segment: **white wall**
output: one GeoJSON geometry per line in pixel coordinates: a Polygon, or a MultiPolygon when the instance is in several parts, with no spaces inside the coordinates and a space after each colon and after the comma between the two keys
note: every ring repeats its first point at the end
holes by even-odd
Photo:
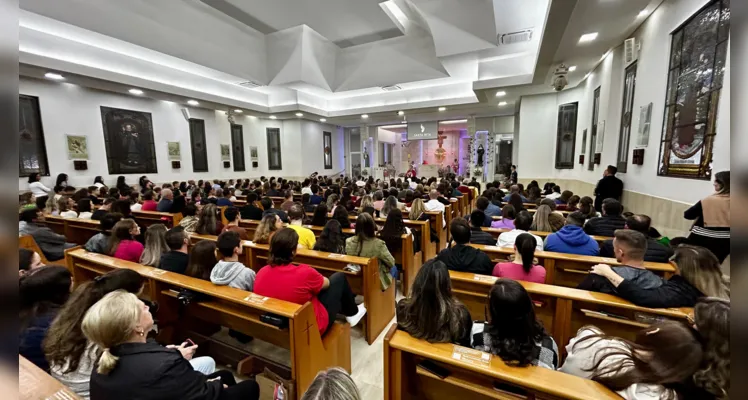
{"type": "MultiPolygon", "coordinates": [[[[235,123],[243,126],[246,172],[233,171],[233,157],[230,168],[224,168],[220,155],[220,144],[231,144],[230,125],[224,112],[199,108],[190,108],[191,117],[205,120],[205,127],[209,172],[193,173],[188,123],[180,112],[183,105],[171,102],[118,94],[85,88],[77,85],[22,78],[19,83],[19,93],[38,97],[51,177],[43,177],[42,182],[51,187],[57,174],[63,172],[69,174],[69,183],[74,186],[87,186],[92,184],[94,176],[101,175],[107,184],[114,185],[117,175],[109,175],[99,106],[112,107],[150,112],[152,117],[158,173],[144,174],[156,182],[169,182],[173,180],[259,177],[264,176],[304,177],[317,170],[320,174],[335,173],[344,169],[343,132],[335,126],[304,120],[275,120],[252,118],[248,116],[236,116],[235,123]],[[84,171],[75,171],[71,160],[67,158],[65,134],[87,135],[89,154],[88,169],[84,171]],[[282,170],[268,170],[266,130],[269,126],[279,128],[281,133],[282,170]],[[333,169],[324,170],[322,131],[331,131],[333,142],[333,169]],[[166,141],[179,141],[181,150],[181,169],[172,169],[167,154],[166,141]],[[250,146],[258,146],[259,168],[251,168],[250,146]]],[[[126,175],[128,183],[135,184],[140,174],[126,175]]],[[[19,178],[19,190],[27,189],[27,178],[19,178]]]]}
{"type": "MultiPolygon", "coordinates": [[[[575,179],[594,184],[599,180],[605,167],[610,164],[616,165],[618,147],[624,74],[623,47],[619,45],[579,86],[556,93],[523,97],[521,103],[517,162],[520,178],[535,178],[575,179]],[[555,141],[558,105],[579,101],[574,170],[555,170],[555,141]],[[589,148],[593,92],[597,87],[601,87],[600,110],[598,121],[605,121],[605,133],[600,165],[596,165],[593,171],[588,171],[586,164],[590,157],[589,148]],[[588,129],[588,139],[585,165],[577,164],[582,144],[582,131],[588,129]]],[[[708,2],[707,0],[666,0],[633,35],[641,44],[637,67],[637,77],[633,108],[634,112],[627,173],[617,174],[624,182],[626,190],[686,203],[692,203],[712,192],[712,185],[708,181],[657,176],[670,48],[670,33],[708,2]],[[650,141],[645,151],[644,166],[632,165],[632,153],[635,147],[639,108],[653,101],[650,141]]],[[[712,173],[730,169],[730,152],[729,108],[730,102],[730,59],[728,50],[725,77],[718,112],[713,154],[712,173]]]]}

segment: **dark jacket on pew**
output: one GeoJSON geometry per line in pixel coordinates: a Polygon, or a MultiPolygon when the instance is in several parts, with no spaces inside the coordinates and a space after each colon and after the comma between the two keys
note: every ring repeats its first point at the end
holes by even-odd
{"type": "MultiPolygon", "coordinates": [[[[642,268],[636,268],[628,266],[612,266],[612,270],[629,282],[631,284],[635,285],[641,289],[653,289],[663,285],[663,279],[652,272],[642,268]]],[[[590,273],[577,287],[579,289],[592,291],[615,295],[619,295],[618,291],[610,282],[607,278],[599,275],[590,273]]]]}
{"type": "Polygon", "coordinates": [[[262,219],[263,211],[261,208],[257,207],[253,204],[248,203],[240,209],[241,218],[244,219],[254,220],[258,220],[258,221],[262,219]]]}
{"type": "Polygon", "coordinates": [[[213,400],[218,399],[221,391],[222,384],[219,380],[207,382],[207,376],[194,370],[189,362],[175,349],[168,349],[154,342],[146,343],[126,343],[115,346],[111,349],[112,354],[119,357],[116,367],[107,375],[101,375],[94,370],[91,375],[90,386],[91,400],[162,399],[200,399],[213,400]]]}
{"type": "Polygon", "coordinates": [[[476,244],[489,245],[496,245],[496,239],[488,232],[483,231],[479,228],[471,227],[471,232],[470,243],[476,244]]]}
{"type": "Polygon", "coordinates": [[[437,259],[445,263],[449,270],[486,275],[491,275],[494,266],[487,254],[480,250],[466,245],[455,244],[453,247],[444,249],[437,254],[437,259]]]}
{"type": "Polygon", "coordinates": [[[639,306],[653,308],[686,307],[694,307],[698,299],[704,296],[701,292],[680,275],[674,275],[657,288],[645,289],[628,280],[624,280],[617,288],[618,295],[623,298],[639,306]]]}
{"type": "Polygon", "coordinates": [[[592,235],[614,237],[614,231],[618,229],[623,229],[625,225],[625,219],[621,216],[603,216],[590,219],[584,226],[585,233],[592,235]]]}
{"type": "MultiPolygon", "coordinates": [[[[663,263],[667,263],[673,254],[673,250],[669,247],[664,245],[652,238],[647,238],[647,248],[643,261],[663,263]]],[[[613,240],[611,239],[605,241],[600,248],[600,257],[615,257],[614,253],[613,240]]]]}

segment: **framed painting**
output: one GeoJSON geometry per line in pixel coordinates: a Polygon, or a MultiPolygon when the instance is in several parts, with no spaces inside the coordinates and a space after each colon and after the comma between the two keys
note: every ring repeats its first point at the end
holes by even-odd
{"type": "Polygon", "coordinates": [[[66,144],[68,156],[68,159],[73,160],[87,160],[88,158],[87,140],[86,136],[70,135],[66,135],[66,144]]]}
{"type": "Polygon", "coordinates": [[[323,132],[323,149],[324,169],[333,169],[332,160],[332,147],[331,132],[323,132]]]}
{"type": "Polygon", "coordinates": [[[181,160],[181,155],[180,142],[167,142],[168,155],[168,159],[171,161],[176,161],[181,160]]]}
{"type": "Polygon", "coordinates": [[[152,120],[151,113],[113,108],[101,106],[101,115],[105,141],[105,145],[109,174],[136,174],[157,173],[157,169],[152,120]]]}
{"type": "Polygon", "coordinates": [[[27,177],[32,174],[38,173],[44,176],[50,175],[43,131],[40,114],[39,101],[37,97],[24,95],[19,95],[19,135],[18,139],[19,177],[27,177]]]}
{"type": "Polygon", "coordinates": [[[230,146],[228,145],[222,144],[220,145],[221,155],[221,160],[224,161],[230,161],[230,146]]]}

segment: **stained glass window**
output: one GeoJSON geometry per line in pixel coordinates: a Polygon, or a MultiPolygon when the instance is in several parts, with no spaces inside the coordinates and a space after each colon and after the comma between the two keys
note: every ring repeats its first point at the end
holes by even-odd
{"type": "Polygon", "coordinates": [[[557,131],[556,154],[555,169],[573,169],[574,165],[574,157],[576,136],[577,120],[578,102],[560,105],[558,110],[557,131]]]}
{"type": "Polygon", "coordinates": [[[704,179],[711,179],[712,148],[715,134],[718,104],[721,92],[725,68],[727,43],[729,35],[730,12],[728,0],[713,0],[672,33],[670,61],[658,170],[658,175],[704,179]]]}
{"type": "Polygon", "coordinates": [[[44,176],[49,176],[49,171],[43,131],[41,122],[38,98],[32,96],[20,95],[19,100],[19,177],[27,177],[32,174],[38,173],[44,176]]]}
{"type": "Polygon", "coordinates": [[[619,136],[618,158],[617,163],[618,172],[624,173],[627,172],[627,165],[631,132],[632,117],[633,111],[633,104],[635,88],[636,74],[637,70],[636,63],[628,66],[625,71],[621,121],[619,136]]]}
{"type": "Polygon", "coordinates": [[[208,164],[205,134],[205,127],[204,120],[200,119],[189,119],[189,125],[190,135],[193,172],[208,172],[208,164]]]}

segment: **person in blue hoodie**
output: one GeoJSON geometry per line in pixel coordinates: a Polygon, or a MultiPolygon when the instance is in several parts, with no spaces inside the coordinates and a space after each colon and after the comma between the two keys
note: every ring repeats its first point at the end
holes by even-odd
{"type": "Polygon", "coordinates": [[[565,225],[558,231],[547,236],[543,250],[548,251],[572,254],[595,256],[599,255],[599,245],[593,238],[585,233],[583,229],[585,218],[581,212],[573,212],[567,216],[565,225]]]}

